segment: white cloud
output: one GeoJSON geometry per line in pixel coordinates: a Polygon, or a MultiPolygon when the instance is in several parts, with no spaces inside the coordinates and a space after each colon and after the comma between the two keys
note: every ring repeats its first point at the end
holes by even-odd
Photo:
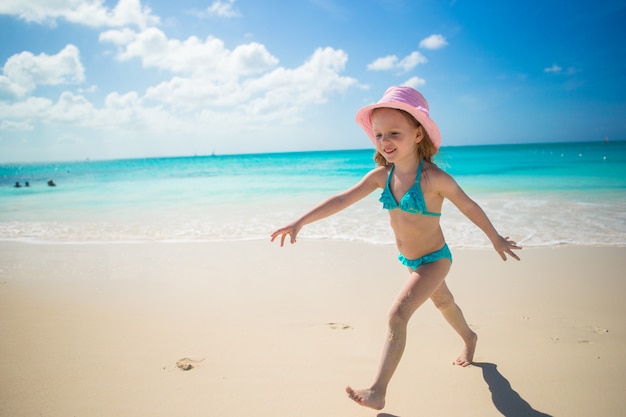
{"type": "Polygon", "coordinates": [[[419,47],[421,48],[433,50],[442,48],[447,45],[447,41],[446,41],[445,37],[440,34],[433,34],[424,39],[419,43],[419,47]]]}
{"type": "Polygon", "coordinates": [[[559,65],[555,64],[554,64],[550,67],[544,68],[544,72],[549,73],[560,73],[563,69],[559,65]]]}
{"type": "Polygon", "coordinates": [[[188,77],[175,77],[170,80],[148,89],[144,98],[168,105],[171,109],[186,110],[197,108],[212,109],[216,112],[226,113],[231,111],[235,113],[257,117],[271,118],[277,115],[291,116],[309,105],[324,103],[330,95],[338,91],[344,91],[348,88],[357,84],[356,79],[340,76],[347,61],[347,56],[343,51],[327,48],[316,50],[310,58],[302,65],[292,69],[278,67],[257,77],[250,77],[240,82],[234,80],[220,81],[199,72],[188,77]]]}
{"type": "Polygon", "coordinates": [[[211,15],[215,15],[220,17],[231,18],[240,16],[240,13],[232,7],[234,6],[235,0],[228,0],[224,1],[218,0],[214,0],[213,4],[207,8],[207,12],[211,15]]]}
{"type": "Polygon", "coordinates": [[[19,84],[15,82],[8,77],[4,76],[0,76],[0,100],[13,100],[13,99],[26,96],[32,89],[32,84],[26,87],[19,84]]]}
{"type": "Polygon", "coordinates": [[[416,89],[425,85],[426,81],[423,79],[416,76],[412,77],[403,83],[402,85],[408,86],[416,89]]]}
{"type": "Polygon", "coordinates": [[[136,92],[132,92],[122,95],[116,92],[108,94],[105,100],[105,106],[110,109],[119,109],[138,108],[141,106],[141,102],[137,93],[136,92]]]}
{"type": "Polygon", "coordinates": [[[399,68],[406,72],[410,71],[418,65],[426,63],[427,59],[419,52],[415,51],[406,57],[401,60],[398,64],[398,68],[399,68]]]}
{"type": "Polygon", "coordinates": [[[245,105],[246,110],[251,114],[274,113],[278,110],[291,112],[313,104],[325,103],[330,95],[337,91],[344,91],[349,87],[357,85],[356,79],[341,76],[348,58],[345,52],[328,47],[326,48],[318,48],[304,64],[294,69],[278,68],[258,78],[244,83],[245,89],[253,94],[262,96],[253,99],[245,105]]]}
{"type": "Polygon", "coordinates": [[[77,91],[82,94],[84,94],[93,93],[98,91],[98,86],[94,85],[90,85],[92,86],[82,87],[84,88],[78,88],[77,91]]]}
{"type": "Polygon", "coordinates": [[[371,63],[367,65],[367,70],[377,71],[398,70],[402,72],[408,72],[412,70],[420,64],[423,64],[427,62],[427,58],[423,56],[420,52],[415,51],[400,60],[396,55],[390,55],[376,59],[371,63]]]}
{"type": "Polygon", "coordinates": [[[3,125],[10,123],[14,125],[33,125],[38,122],[43,121],[47,121],[46,113],[52,104],[49,99],[38,97],[30,97],[25,100],[13,103],[5,101],[0,101],[0,112],[3,116],[3,125]]]}
{"type": "Polygon", "coordinates": [[[49,109],[49,117],[56,122],[72,123],[72,125],[90,125],[92,122],[95,109],[93,105],[84,97],[81,95],[75,95],[69,92],[63,92],[59,98],[58,102],[49,109]]]}
{"type": "Polygon", "coordinates": [[[378,71],[391,70],[395,68],[398,61],[398,57],[394,55],[390,55],[388,56],[379,58],[366,66],[368,70],[378,71]]]}
{"type": "Polygon", "coordinates": [[[544,72],[546,73],[557,74],[574,75],[574,74],[578,73],[578,69],[574,67],[569,67],[566,69],[555,63],[550,67],[544,68],[544,72]]]}
{"type": "MultiPolygon", "coordinates": [[[[120,62],[137,59],[144,67],[159,69],[163,79],[140,91],[103,91],[96,85],[64,91],[56,97],[36,97],[37,85],[66,85],[90,82],[86,79],[78,48],[70,44],[54,55],[23,53],[8,58],[0,77],[0,112],[2,119],[0,131],[25,132],[32,143],[44,141],[59,143],[64,136],[74,143],[101,151],[101,155],[123,155],[134,147],[137,153],[149,154],[164,149],[174,153],[206,150],[218,144],[218,148],[247,149],[242,141],[257,150],[266,149],[267,144],[254,140],[261,135],[270,140],[284,140],[293,134],[279,127],[295,124],[306,118],[311,107],[325,103],[335,94],[359,85],[356,79],[343,75],[348,58],[344,51],[328,47],[315,50],[302,64],[288,68],[280,65],[279,60],[262,44],[250,41],[228,49],[222,40],[211,36],[203,39],[193,36],[183,39],[170,38],[160,29],[151,26],[139,28],[122,27],[106,30],[100,34],[100,41],[114,48],[115,56],[120,62]],[[90,100],[90,94],[97,90],[104,95],[104,104],[90,100]]],[[[52,13],[48,9],[62,10],[72,4],[94,7],[94,12],[104,9],[104,1],[81,2],[68,0],[55,0],[38,19],[63,17],[69,20],[69,13],[52,13]]],[[[410,55],[402,61],[405,68],[414,65],[415,57],[410,55]]],[[[140,5],[138,1],[121,0],[116,9],[121,11],[121,5],[140,5]]],[[[47,5],[47,1],[26,0],[26,5],[47,5]]],[[[311,141],[315,134],[306,130],[311,141]]],[[[8,0],[16,9],[18,3],[8,0]]],[[[80,152],[76,147],[71,152],[80,152]]],[[[3,3],[0,8],[9,7],[3,3]]]]}
{"type": "Polygon", "coordinates": [[[240,45],[229,51],[220,39],[209,37],[203,41],[193,36],[183,41],[169,38],[158,28],[150,28],[140,32],[110,30],[101,35],[100,40],[112,42],[119,47],[118,58],[122,60],[137,58],[147,67],[155,67],[168,70],[177,75],[170,79],[148,88],[145,94],[145,99],[167,105],[174,109],[189,111],[195,108],[235,109],[256,115],[286,111],[291,114],[308,105],[323,103],[330,94],[357,84],[356,79],[341,76],[348,58],[343,51],[331,48],[319,49],[301,66],[291,69],[277,66],[279,60],[269,53],[264,45],[254,42],[240,45]]]}
{"type": "Polygon", "coordinates": [[[14,97],[22,97],[34,90],[37,85],[49,85],[76,84],[84,82],[85,78],[84,68],[80,60],[80,54],[78,48],[70,44],[55,55],[48,55],[44,53],[35,55],[27,51],[11,56],[6,62],[3,68],[3,74],[0,78],[0,93],[12,92],[14,97]]]}
{"type": "Polygon", "coordinates": [[[205,78],[210,78],[218,80],[230,80],[264,72],[278,65],[278,59],[270,54],[264,46],[255,42],[238,46],[231,51],[226,49],[222,40],[209,36],[203,41],[194,36],[182,41],[168,38],[162,31],[156,28],[149,28],[140,32],[134,32],[127,29],[106,31],[99,36],[101,41],[115,43],[119,48],[117,59],[124,60],[135,58],[140,59],[144,67],[154,67],[168,70],[175,73],[188,74],[200,74],[205,78]]]}
{"type": "MultiPolygon", "coordinates": [[[[159,31],[144,31],[139,34],[126,31],[110,31],[103,37],[120,44],[120,56],[136,57],[148,66],[157,66],[173,73],[173,77],[141,92],[111,92],[105,97],[103,106],[98,106],[83,95],[67,91],[61,94],[56,102],[46,98],[29,97],[13,103],[0,102],[0,113],[7,119],[3,127],[34,126],[34,136],[39,129],[45,129],[49,136],[54,132],[57,137],[71,126],[76,138],[84,138],[88,142],[99,142],[108,149],[123,138],[138,144],[160,141],[162,145],[174,138],[181,138],[190,143],[205,143],[208,129],[213,141],[238,134],[237,138],[253,138],[259,131],[268,135],[279,126],[291,125],[303,119],[307,108],[327,102],[331,95],[357,85],[357,80],[341,75],[349,57],[345,52],[331,48],[318,49],[302,64],[294,68],[277,67],[277,60],[261,44],[253,43],[240,45],[228,51],[220,40],[209,37],[204,43],[195,38],[182,41],[168,39],[159,31]]],[[[67,70],[30,78],[45,82],[67,81],[73,79],[67,70]]],[[[68,47],[57,56],[65,56],[78,51],[68,47]]]]}
{"type": "Polygon", "coordinates": [[[3,120],[0,123],[0,130],[26,131],[32,131],[34,128],[31,124],[23,122],[19,122],[3,120]]]}
{"type": "Polygon", "coordinates": [[[116,6],[112,8],[106,7],[103,0],[1,0],[0,5],[0,14],[14,15],[28,22],[55,24],[57,19],[63,19],[69,22],[94,27],[119,27],[131,25],[142,27],[159,24],[159,18],[152,14],[150,7],[142,7],[140,0],[119,0],[116,6]]]}

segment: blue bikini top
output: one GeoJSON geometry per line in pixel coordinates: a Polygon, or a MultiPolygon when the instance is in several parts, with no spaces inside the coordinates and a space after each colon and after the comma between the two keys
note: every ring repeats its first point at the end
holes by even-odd
{"type": "Polygon", "coordinates": [[[392,210],[398,209],[410,213],[427,216],[441,216],[441,213],[433,213],[426,210],[426,206],[420,185],[420,180],[424,162],[422,158],[418,167],[415,183],[413,185],[402,198],[398,204],[390,189],[390,183],[393,171],[395,166],[392,165],[388,177],[386,185],[379,199],[379,201],[383,203],[383,209],[392,210]]]}

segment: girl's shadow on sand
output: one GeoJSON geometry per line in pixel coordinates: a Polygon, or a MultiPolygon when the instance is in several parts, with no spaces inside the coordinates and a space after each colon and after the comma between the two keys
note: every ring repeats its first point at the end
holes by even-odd
{"type": "MultiPolygon", "coordinates": [[[[492,401],[497,410],[505,417],[553,417],[548,414],[537,411],[516,392],[512,388],[509,382],[497,369],[497,365],[490,363],[473,363],[474,366],[482,369],[483,377],[489,388],[492,394],[492,401]]],[[[376,417],[398,417],[391,414],[381,413],[376,417]]]]}
{"type": "Polygon", "coordinates": [[[487,383],[492,394],[492,399],[493,403],[499,412],[506,417],[553,417],[548,414],[536,410],[515,391],[512,388],[509,382],[497,369],[497,365],[492,363],[473,363],[473,365],[482,369],[484,381],[487,383]]]}

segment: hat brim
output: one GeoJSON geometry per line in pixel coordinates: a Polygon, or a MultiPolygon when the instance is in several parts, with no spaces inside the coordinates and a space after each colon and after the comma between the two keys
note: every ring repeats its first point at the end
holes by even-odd
{"type": "Polygon", "coordinates": [[[408,104],[402,102],[390,101],[366,106],[360,109],[357,113],[355,119],[357,122],[368,136],[374,145],[376,145],[376,140],[374,136],[371,119],[372,111],[378,108],[389,108],[402,110],[412,115],[425,129],[431,141],[437,150],[440,148],[441,140],[441,135],[437,124],[423,112],[408,104]]]}

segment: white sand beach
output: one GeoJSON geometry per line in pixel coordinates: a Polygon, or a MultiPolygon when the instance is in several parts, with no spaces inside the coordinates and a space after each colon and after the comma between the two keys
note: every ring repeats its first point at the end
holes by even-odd
{"type": "Polygon", "coordinates": [[[0,243],[0,416],[225,416],[244,417],[375,416],[384,417],[441,416],[488,417],[547,416],[560,417],[619,416],[626,410],[625,316],[626,272],[626,247],[588,247],[524,248],[521,261],[502,262],[494,251],[483,249],[453,249],[454,263],[447,281],[471,326],[480,335],[474,365],[464,368],[452,365],[462,343],[431,303],[423,305],[411,319],[407,349],[389,389],[386,408],[380,412],[360,407],[345,396],[344,386],[366,387],[374,376],[385,332],[387,311],[407,274],[392,246],[330,240],[302,240],[296,245],[283,248],[265,241],[209,243],[62,244],[0,243]],[[181,370],[176,363],[186,358],[192,369],[181,370]]]}

